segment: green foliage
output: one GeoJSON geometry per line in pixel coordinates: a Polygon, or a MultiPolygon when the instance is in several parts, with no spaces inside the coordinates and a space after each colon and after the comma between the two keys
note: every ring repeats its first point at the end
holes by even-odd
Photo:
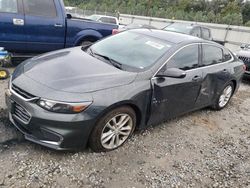
{"type": "Polygon", "coordinates": [[[187,20],[191,21],[204,22],[220,23],[224,24],[241,25],[245,25],[249,26],[250,18],[250,2],[246,3],[243,3],[243,0],[214,0],[210,1],[204,0],[93,0],[89,1],[85,0],[64,0],[67,6],[77,6],[82,9],[86,10],[90,10],[104,12],[114,12],[118,9],[120,13],[129,14],[147,16],[158,17],[172,19],[187,20]]]}

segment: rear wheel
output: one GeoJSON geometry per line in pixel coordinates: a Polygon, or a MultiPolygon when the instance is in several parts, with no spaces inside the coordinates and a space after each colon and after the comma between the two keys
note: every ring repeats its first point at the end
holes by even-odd
{"type": "Polygon", "coordinates": [[[232,97],[234,90],[234,84],[231,82],[227,84],[224,88],[221,93],[217,98],[213,106],[211,107],[216,110],[220,110],[226,107],[230,101],[230,100],[232,97]]]}
{"type": "Polygon", "coordinates": [[[84,46],[83,47],[87,46],[91,46],[94,42],[90,41],[84,41],[82,42],[81,42],[80,46],[84,46]]]}
{"type": "Polygon", "coordinates": [[[136,124],[136,115],[133,109],[129,108],[131,107],[124,106],[116,109],[110,112],[100,119],[100,120],[97,124],[92,133],[89,140],[89,144],[92,150],[96,152],[110,151],[116,149],[124,144],[132,134],[134,131],[136,124]]]}

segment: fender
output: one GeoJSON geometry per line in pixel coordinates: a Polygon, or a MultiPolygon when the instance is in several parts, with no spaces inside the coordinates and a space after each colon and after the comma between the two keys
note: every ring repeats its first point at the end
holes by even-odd
{"type": "Polygon", "coordinates": [[[74,46],[77,46],[80,42],[84,40],[84,38],[89,38],[87,37],[95,38],[97,40],[101,39],[102,37],[103,39],[103,35],[97,31],[96,30],[88,29],[87,30],[83,30],[78,33],[77,34],[75,38],[76,38],[74,42],[74,46]]]}

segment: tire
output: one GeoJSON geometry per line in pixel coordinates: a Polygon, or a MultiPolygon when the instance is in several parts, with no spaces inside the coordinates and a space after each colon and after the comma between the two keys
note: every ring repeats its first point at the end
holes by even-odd
{"type": "Polygon", "coordinates": [[[218,110],[220,110],[224,109],[229,103],[233,95],[235,87],[233,83],[234,82],[229,82],[229,83],[225,85],[225,86],[220,93],[220,94],[216,99],[215,103],[212,105],[212,109],[220,111],[218,110]]]}
{"type": "Polygon", "coordinates": [[[89,140],[89,145],[91,149],[95,152],[105,152],[114,150],[122,146],[130,137],[133,133],[135,129],[136,125],[136,115],[133,109],[127,106],[123,106],[115,109],[111,111],[105,115],[98,121],[91,134],[89,140]],[[116,124],[114,123],[117,122],[116,124]],[[124,124],[123,126],[121,125],[124,124]]]}
{"type": "Polygon", "coordinates": [[[80,43],[80,46],[84,46],[83,47],[92,45],[94,42],[90,41],[86,40],[88,41],[84,41],[80,43]]]}
{"type": "Polygon", "coordinates": [[[0,68],[0,80],[7,79],[9,76],[9,71],[6,69],[0,68]]]}

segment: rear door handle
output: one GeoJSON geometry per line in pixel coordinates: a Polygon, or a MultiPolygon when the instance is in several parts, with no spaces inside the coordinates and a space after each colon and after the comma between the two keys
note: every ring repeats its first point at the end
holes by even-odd
{"type": "Polygon", "coordinates": [[[61,24],[56,24],[53,26],[58,27],[63,27],[63,25],[61,24]]]}
{"type": "Polygon", "coordinates": [[[202,80],[202,77],[200,76],[195,76],[192,80],[192,81],[197,82],[202,80]]]}
{"type": "Polygon", "coordinates": [[[24,20],[22,19],[13,18],[13,23],[14,25],[23,26],[24,24],[24,20]]]}

